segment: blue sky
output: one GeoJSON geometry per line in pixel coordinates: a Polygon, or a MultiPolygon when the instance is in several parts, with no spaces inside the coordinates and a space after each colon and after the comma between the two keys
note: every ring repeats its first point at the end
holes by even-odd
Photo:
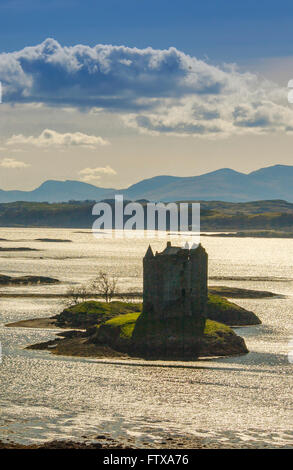
{"type": "Polygon", "coordinates": [[[66,46],[78,43],[93,45],[97,43],[120,44],[142,48],[149,46],[156,48],[166,48],[172,45],[185,52],[201,58],[207,55],[211,60],[234,61],[256,57],[286,56],[291,54],[291,47],[293,35],[292,23],[293,11],[293,2],[286,0],[249,0],[245,1],[215,0],[196,1],[192,0],[97,0],[49,0],[45,2],[41,0],[1,0],[0,10],[1,18],[0,38],[3,50],[10,51],[29,45],[38,43],[48,37],[53,37],[66,46]]]}
{"type": "Polygon", "coordinates": [[[224,167],[229,167],[246,172],[276,163],[292,164],[293,108],[287,101],[287,83],[293,76],[292,36],[293,2],[264,0],[240,2],[208,0],[201,2],[192,1],[152,0],[99,1],[59,0],[37,1],[1,0],[0,8],[0,77],[3,87],[3,102],[0,109],[0,189],[31,189],[47,179],[76,179],[102,186],[125,187],[143,178],[159,174],[194,175],[224,167]]]}

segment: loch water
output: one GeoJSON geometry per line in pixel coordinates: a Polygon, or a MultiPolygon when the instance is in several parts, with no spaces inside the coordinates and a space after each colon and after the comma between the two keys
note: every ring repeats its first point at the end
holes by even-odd
{"type": "MultiPolygon", "coordinates": [[[[200,437],[209,445],[233,447],[293,447],[293,402],[292,398],[293,368],[288,355],[293,348],[293,239],[275,239],[202,237],[201,241],[209,255],[209,285],[221,285],[276,292],[280,297],[261,299],[233,299],[236,303],[256,313],[262,321],[262,325],[235,329],[238,335],[243,336],[250,352],[244,356],[184,362],[78,358],[55,356],[46,351],[26,350],[24,346],[54,338],[56,330],[8,328],[4,324],[24,319],[52,316],[64,308],[64,299],[45,297],[49,294],[65,293],[69,286],[87,283],[102,269],[118,276],[121,291],[142,291],[142,258],[150,240],[114,239],[94,238],[90,230],[0,228],[0,237],[10,241],[0,241],[2,247],[30,247],[38,251],[0,252],[0,274],[19,276],[28,274],[55,277],[61,280],[59,285],[7,287],[0,288],[0,338],[2,349],[2,361],[0,365],[0,440],[10,439],[16,442],[31,443],[54,439],[75,438],[105,434],[119,440],[131,437],[139,447],[157,441],[163,435],[192,435],[200,437]],[[39,242],[37,238],[69,239],[70,243],[39,242]],[[12,297],[1,297],[1,293],[9,293],[12,297]],[[38,298],[34,297],[35,293],[43,295],[38,298]]],[[[155,250],[161,250],[166,241],[155,238],[151,243],[155,250]]]]}

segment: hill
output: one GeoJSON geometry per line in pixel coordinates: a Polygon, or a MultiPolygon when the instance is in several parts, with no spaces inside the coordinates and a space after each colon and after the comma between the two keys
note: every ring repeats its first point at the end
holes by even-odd
{"type": "Polygon", "coordinates": [[[146,199],[150,201],[180,201],[193,200],[243,202],[261,200],[286,200],[293,203],[293,166],[275,165],[246,174],[227,168],[221,169],[197,176],[182,177],[163,175],[145,179],[124,189],[103,188],[82,182],[70,180],[64,181],[56,181],[52,180],[44,182],[41,186],[31,191],[8,191],[0,190],[0,203],[21,201],[32,202],[67,202],[73,200],[78,201],[111,199],[116,194],[123,194],[126,199],[133,200],[146,199]]]}
{"type": "Polygon", "coordinates": [[[221,169],[198,176],[186,177],[157,177],[142,181],[130,187],[125,191],[125,195],[130,198],[167,201],[190,200],[218,200],[234,202],[242,202],[258,200],[275,199],[284,199],[293,202],[293,166],[276,165],[271,167],[258,170],[249,174],[241,173],[227,168],[221,169]]]}
{"type": "Polygon", "coordinates": [[[33,191],[6,191],[0,190],[0,202],[13,202],[17,201],[34,202],[67,202],[71,200],[81,201],[88,200],[99,200],[113,194],[114,189],[100,188],[90,184],[79,181],[68,180],[62,181],[48,180],[33,191]]]}
{"type": "MultiPolygon", "coordinates": [[[[272,201],[258,201],[246,203],[228,203],[220,201],[200,201],[201,205],[201,231],[249,231],[256,230],[261,231],[268,230],[272,230],[279,236],[286,231],[292,233],[293,219],[293,204],[280,200],[272,201]]],[[[97,217],[92,215],[93,202],[85,201],[86,202],[53,203],[17,202],[0,204],[0,227],[45,227],[68,228],[91,228],[94,221],[97,217]]],[[[114,203],[110,199],[109,202],[112,206],[114,215],[114,203]]],[[[142,202],[144,209],[146,208],[147,201],[142,202]]],[[[124,222],[131,216],[124,216],[124,222]]],[[[145,221],[147,211],[145,209],[145,221]]]]}

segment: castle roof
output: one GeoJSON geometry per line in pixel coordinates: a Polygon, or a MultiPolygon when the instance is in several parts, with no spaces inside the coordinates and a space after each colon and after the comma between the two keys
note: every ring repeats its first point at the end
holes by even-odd
{"type": "Polygon", "coordinates": [[[175,246],[170,246],[166,245],[168,246],[159,254],[166,255],[176,255],[180,252],[183,251],[183,248],[175,246]]]}
{"type": "Polygon", "coordinates": [[[151,247],[150,244],[146,252],[145,256],[146,258],[150,258],[154,257],[154,255],[151,247]]]}
{"type": "MultiPolygon", "coordinates": [[[[193,253],[199,249],[205,251],[201,245],[202,244],[196,245],[195,244],[190,248],[176,246],[172,246],[170,242],[168,240],[166,248],[161,252],[160,253],[156,252],[156,256],[170,256],[168,255],[174,256],[178,255],[180,253],[184,254],[188,254],[189,252],[193,253]]],[[[154,257],[154,254],[150,245],[149,246],[145,254],[145,258],[150,258],[154,257]]]]}

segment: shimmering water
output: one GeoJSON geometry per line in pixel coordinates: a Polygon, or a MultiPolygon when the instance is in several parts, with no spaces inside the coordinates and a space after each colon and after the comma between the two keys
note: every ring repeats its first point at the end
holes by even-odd
{"type": "MultiPolygon", "coordinates": [[[[237,329],[237,333],[244,337],[250,353],[245,356],[205,361],[181,362],[98,360],[56,357],[42,351],[30,351],[23,349],[26,345],[53,338],[54,330],[5,328],[3,324],[21,319],[53,315],[62,310],[62,299],[30,298],[0,298],[0,336],[3,352],[0,375],[0,439],[8,438],[21,442],[28,442],[108,433],[119,439],[129,436],[135,437],[137,444],[155,440],[163,433],[200,435],[209,443],[221,443],[228,446],[263,447],[293,447],[292,366],[288,360],[289,342],[293,337],[293,240],[217,238],[202,237],[202,242],[209,254],[209,273],[211,277],[229,277],[233,280],[211,280],[210,284],[226,285],[264,290],[285,294],[285,298],[254,300],[238,300],[237,303],[256,312],[262,320],[262,326],[237,329]]],[[[61,285],[49,286],[2,288],[0,292],[23,293],[58,293],[66,291],[69,284],[87,282],[101,269],[119,275],[121,290],[141,290],[141,263],[148,241],[96,239],[88,231],[41,229],[0,229],[0,237],[24,241],[0,242],[0,246],[27,246],[41,251],[1,253],[0,273],[12,275],[34,274],[56,277],[62,281],[61,285]],[[36,238],[58,238],[71,239],[74,243],[54,243],[32,242],[36,238]]],[[[157,240],[152,243],[155,249],[161,249],[165,241],[157,240]]]]}

